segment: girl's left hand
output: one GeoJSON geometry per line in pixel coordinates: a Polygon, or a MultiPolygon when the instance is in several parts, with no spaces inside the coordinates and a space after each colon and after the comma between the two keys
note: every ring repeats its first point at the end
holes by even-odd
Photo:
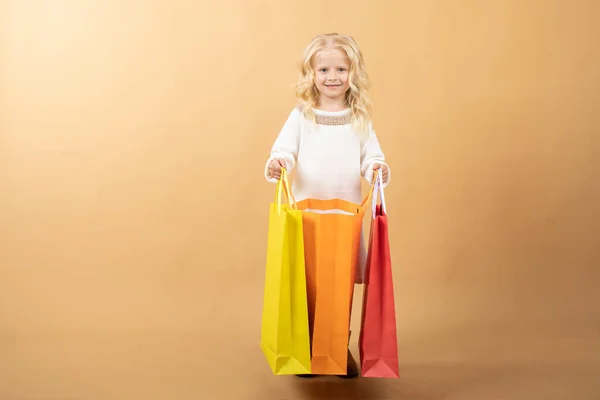
{"type": "Polygon", "coordinates": [[[373,170],[374,174],[379,169],[381,169],[382,176],[384,184],[386,182],[387,182],[389,174],[388,166],[384,164],[375,163],[373,166],[373,170]]]}

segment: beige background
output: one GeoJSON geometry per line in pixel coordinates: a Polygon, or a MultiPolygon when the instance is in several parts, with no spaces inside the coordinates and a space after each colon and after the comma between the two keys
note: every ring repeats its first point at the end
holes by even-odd
{"type": "Polygon", "coordinates": [[[600,399],[600,188],[600,118],[600,59],[598,47],[600,7],[596,1],[314,1],[65,1],[2,0],[0,8],[0,400],[227,399],[561,399],[600,399]],[[387,193],[396,288],[402,380],[360,380],[349,382],[330,378],[309,382],[272,375],[258,347],[268,208],[274,189],[261,175],[271,144],[294,104],[292,89],[303,48],[314,34],[333,31],[353,34],[363,49],[372,81],[376,128],[394,175],[387,193]]]}

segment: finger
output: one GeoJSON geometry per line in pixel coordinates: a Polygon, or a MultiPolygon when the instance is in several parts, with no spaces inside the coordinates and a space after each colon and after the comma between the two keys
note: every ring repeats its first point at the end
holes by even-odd
{"type": "Polygon", "coordinates": [[[380,168],[380,164],[374,164],[373,166],[373,170],[376,170],[380,168]]]}
{"type": "Polygon", "coordinates": [[[285,160],[279,159],[278,162],[279,160],[279,165],[284,168],[286,167],[286,165],[285,160]]]}

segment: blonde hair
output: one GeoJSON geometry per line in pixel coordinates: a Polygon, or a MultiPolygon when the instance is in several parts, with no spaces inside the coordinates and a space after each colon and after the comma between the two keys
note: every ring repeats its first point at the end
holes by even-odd
{"type": "Polygon", "coordinates": [[[372,104],[368,94],[370,83],[361,51],[357,43],[351,36],[334,33],[329,33],[315,36],[305,49],[300,78],[295,85],[296,97],[303,102],[302,112],[307,119],[315,121],[316,117],[313,111],[317,104],[319,95],[315,82],[315,72],[313,65],[315,54],[324,49],[338,49],[344,52],[350,60],[349,79],[349,88],[345,96],[345,105],[351,109],[352,123],[359,132],[366,132],[371,120],[372,104]]]}

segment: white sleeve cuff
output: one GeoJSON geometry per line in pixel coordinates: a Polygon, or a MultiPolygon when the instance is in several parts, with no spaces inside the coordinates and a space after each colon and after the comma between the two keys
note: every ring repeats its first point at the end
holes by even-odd
{"type": "Polygon", "coordinates": [[[289,163],[284,157],[278,156],[272,156],[270,157],[269,157],[265,165],[264,172],[264,176],[267,181],[268,182],[273,183],[277,183],[278,180],[276,178],[272,178],[270,175],[269,171],[269,167],[271,163],[274,159],[283,159],[285,162],[288,173],[289,175],[290,170],[289,163]]]}
{"type": "Polygon", "coordinates": [[[388,164],[382,161],[373,161],[368,166],[365,178],[371,185],[373,182],[374,176],[374,172],[373,168],[374,164],[378,164],[387,166],[388,170],[388,176],[386,180],[384,180],[383,184],[383,188],[387,187],[388,186],[390,181],[391,181],[391,169],[390,169],[388,164]]]}

